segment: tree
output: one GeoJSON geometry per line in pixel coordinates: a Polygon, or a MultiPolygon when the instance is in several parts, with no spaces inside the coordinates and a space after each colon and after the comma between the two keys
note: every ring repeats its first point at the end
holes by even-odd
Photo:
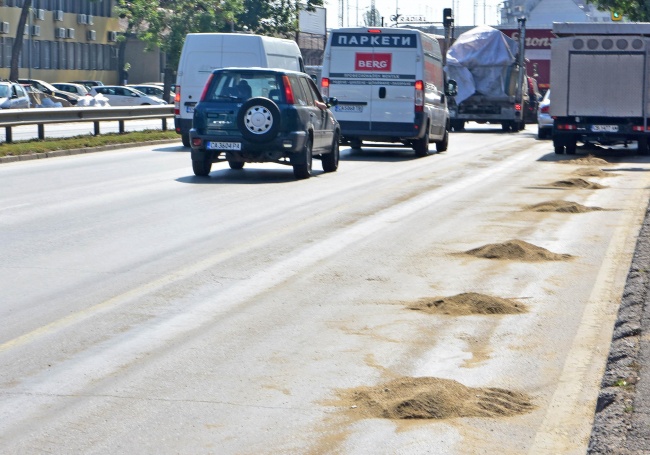
{"type": "Polygon", "coordinates": [[[632,21],[645,22],[650,21],[650,3],[646,0],[588,0],[588,3],[593,3],[599,9],[605,11],[614,11],[627,17],[632,21]]]}
{"type": "Polygon", "coordinates": [[[381,26],[381,16],[379,12],[376,8],[369,8],[364,14],[364,19],[365,25],[370,27],[377,26],[381,26]]]}
{"type": "Polygon", "coordinates": [[[22,7],[20,16],[16,31],[16,35],[12,49],[12,52],[10,66],[10,72],[9,79],[12,81],[16,81],[19,76],[18,62],[22,51],[24,31],[28,15],[30,13],[31,9],[32,0],[25,0],[22,7]]]}
{"type": "MultiPolygon", "coordinates": [[[[294,0],[156,0],[118,0],[118,12],[120,17],[128,19],[126,34],[134,36],[146,43],[149,48],[158,47],[166,56],[166,66],[164,70],[164,98],[168,95],[179,60],[186,33],[246,31],[263,34],[288,37],[295,36],[298,26],[297,16],[302,2],[294,0]]],[[[324,0],[307,0],[307,10],[313,10],[315,6],[322,6],[324,0]]],[[[125,63],[120,61],[120,67],[125,63]]]]}

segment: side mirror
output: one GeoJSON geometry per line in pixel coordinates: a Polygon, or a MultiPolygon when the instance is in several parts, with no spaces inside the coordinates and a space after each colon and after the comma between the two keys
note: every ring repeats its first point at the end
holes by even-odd
{"type": "Polygon", "coordinates": [[[449,96],[453,96],[457,95],[457,83],[454,79],[449,79],[445,88],[445,95],[449,96]]]}
{"type": "Polygon", "coordinates": [[[338,99],[334,97],[327,97],[329,98],[325,98],[326,103],[328,107],[328,108],[334,106],[338,105],[338,99]]]}

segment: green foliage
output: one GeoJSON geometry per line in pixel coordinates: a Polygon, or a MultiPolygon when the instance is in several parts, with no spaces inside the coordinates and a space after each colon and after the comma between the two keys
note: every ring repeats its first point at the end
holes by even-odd
{"type": "MultiPolygon", "coordinates": [[[[190,33],[245,31],[273,36],[294,37],[298,27],[298,13],[302,2],[293,0],[127,0],[117,0],[117,14],[128,19],[127,33],[135,35],[150,47],[159,47],[167,56],[167,68],[177,68],[185,36],[190,33]]],[[[306,7],[310,11],[316,6],[323,6],[323,0],[308,0],[306,7]]]]}
{"type": "Polygon", "coordinates": [[[646,22],[650,21],[650,2],[643,0],[588,0],[588,3],[591,3],[597,6],[599,10],[608,11],[613,11],[629,18],[629,20],[637,22],[646,22]]]}

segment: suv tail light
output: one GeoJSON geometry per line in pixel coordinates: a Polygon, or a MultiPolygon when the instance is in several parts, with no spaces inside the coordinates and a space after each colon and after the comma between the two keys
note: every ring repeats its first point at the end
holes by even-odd
{"type": "Polygon", "coordinates": [[[200,98],[200,101],[204,101],[206,97],[208,90],[208,89],[210,86],[214,75],[212,74],[211,74],[208,79],[205,85],[200,98]]]}
{"type": "Polygon", "coordinates": [[[415,83],[415,112],[423,112],[424,100],[424,85],[422,80],[417,80],[415,83]]]}
{"type": "Polygon", "coordinates": [[[289,104],[294,104],[294,97],[291,85],[288,76],[284,75],[282,77],[286,102],[289,104]]]}
{"type": "Polygon", "coordinates": [[[174,105],[174,115],[179,116],[180,114],[180,104],[181,86],[177,85],[175,90],[174,105]]]}
{"type": "Polygon", "coordinates": [[[328,78],[322,78],[321,81],[321,92],[322,96],[327,97],[329,97],[329,93],[330,79],[328,78]]]}

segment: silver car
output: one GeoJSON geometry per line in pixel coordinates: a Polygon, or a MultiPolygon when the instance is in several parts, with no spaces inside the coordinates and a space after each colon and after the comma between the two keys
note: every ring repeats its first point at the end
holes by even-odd
{"type": "Polygon", "coordinates": [[[126,106],[149,105],[157,105],[168,104],[163,100],[156,97],[149,96],[137,90],[130,87],[120,86],[105,86],[95,86],[90,91],[90,95],[94,96],[100,94],[107,98],[110,106],[126,106]]]}
{"type": "Polygon", "coordinates": [[[537,120],[538,126],[538,139],[544,139],[551,138],[552,134],[553,122],[553,118],[549,115],[550,103],[550,89],[548,89],[539,105],[538,110],[537,120]]]}
{"type": "Polygon", "coordinates": [[[14,82],[0,81],[0,109],[22,109],[31,107],[31,102],[28,94],[22,85],[14,82]]]}

